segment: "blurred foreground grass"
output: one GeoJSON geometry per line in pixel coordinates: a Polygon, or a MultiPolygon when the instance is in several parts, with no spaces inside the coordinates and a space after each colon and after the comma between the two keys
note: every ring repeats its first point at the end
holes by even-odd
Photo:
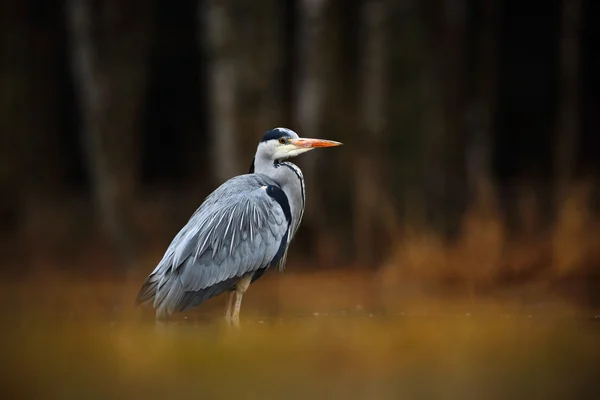
{"type": "Polygon", "coordinates": [[[132,306],[140,281],[90,281],[48,277],[3,285],[2,390],[6,398],[65,399],[174,398],[381,399],[567,399],[594,398],[600,364],[600,324],[589,310],[576,309],[560,302],[528,304],[498,300],[413,297],[391,305],[388,297],[378,299],[370,278],[345,271],[337,274],[271,274],[250,287],[242,311],[242,329],[234,332],[221,325],[222,299],[215,299],[181,316],[170,326],[156,327],[147,312],[132,306]]]}

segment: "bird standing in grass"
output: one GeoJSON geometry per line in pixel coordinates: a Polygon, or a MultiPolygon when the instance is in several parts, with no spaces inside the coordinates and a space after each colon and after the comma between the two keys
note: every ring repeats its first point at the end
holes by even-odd
{"type": "Polygon", "coordinates": [[[173,240],[155,269],[146,279],[137,297],[137,304],[151,304],[156,310],[156,319],[165,319],[174,313],[186,310],[222,293],[227,291],[226,322],[239,327],[239,316],[243,296],[250,284],[263,275],[269,267],[277,265],[281,272],[284,268],[289,246],[301,222],[305,207],[305,188],[303,174],[296,165],[286,160],[317,148],[338,146],[342,143],[328,140],[300,138],[294,131],[284,128],[276,128],[265,133],[259,144],[249,173],[231,178],[209,195],[173,240]]]}

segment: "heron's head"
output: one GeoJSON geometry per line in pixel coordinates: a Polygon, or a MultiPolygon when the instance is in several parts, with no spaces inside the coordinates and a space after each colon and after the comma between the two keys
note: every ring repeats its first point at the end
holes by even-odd
{"type": "Polygon", "coordinates": [[[321,139],[301,138],[292,130],[285,128],[275,128],[265,133],[258,146],[257,154],[262,154],[275,161],[283,160],[294,157],[317,148],[332,147],[342,145],[342,143],[334,141],[321,139]]]}

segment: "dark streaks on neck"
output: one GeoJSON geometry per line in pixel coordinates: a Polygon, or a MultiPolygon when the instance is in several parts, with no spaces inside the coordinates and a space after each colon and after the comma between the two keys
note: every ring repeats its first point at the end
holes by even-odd
{"type": "Polygon", "coordinates": [[[273,165],[277,168],[281,166],[283,166],[293,171],[294,173],[297,177],[300,182],[301,194],[302,203],[302,207],[301,211],[300,218],[301,219],[303,215],[305,206],[305,189],[304,180],[301,174],[298,172],[299,168],[293,164],[289,162],[283,162],[275,161],[273,165]]]}

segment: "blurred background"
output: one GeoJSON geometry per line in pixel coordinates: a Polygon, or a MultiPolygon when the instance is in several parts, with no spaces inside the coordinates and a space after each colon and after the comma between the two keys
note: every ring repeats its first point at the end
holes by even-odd
{"type": "MultiPolygon", "coordinates": [[[[0,383],[29,394],[65,398],[145,397],[162,393],[178,397],[210,388],[216,394],[244,392],[244,385],[221,385],[231,371],[246,371],[246,385],[264,385],[263,397],[305,398],[327,394],[347,398],[392,398],[401,393],[409,396],[511,398],[574,398],[595,382],[592,365],[598,363],[597,328],[591,336],[582,336],[580,323],[548,323],[547,317],[600,314],[600,24],[600,2],[589,0],[397,0],[179,0],[19,0],[0,4],[0,246],[2,268],[2,318],[9,317],[7,364],[15,368],[0,383]],[[209,327],[166,343],[129,325],[138,317],[132,303],[145,276],[153,270],[173,237],[210,192],[230,177],[247,172],[262,133],[277,126],[292,128],[301,136],[343,141],[342,148],[308,153],[294,160],[303,170],[307,185],[307,210],[282,275],[271,273],[252,286],[245,297],[242,316],[247,342],[225,342],[209,327]],[[270,387],[260,372],[244,370],[258,359],[286,368],[271,368],[270,387]],[[291,377],[303,375],[306,386],[291,377]]],[[[219,298],[187,313],[184,319],[197,320],[212,309],[211,321],[221,315],[224,300],[219,298]]]]}
{"type": "Polygon", "coordinates": [[[295,160],[304,170],[308,187],[308,208],[290,256],[291,270],[324,269],[376,271],[387,284],[412,279],[450,286],[465,283],[471,290],[543,280],[575,292],[586,302],[598,303],[600,268],[599,174],[600,29],[594,22],[600,8],[593,0],[569,0],[534,3],[511,0],[346,1],[326,0],[264,1],[23,1],[2,3],[1,114],[0,212],[5,264],[18,264],[13,273],[52,268],[86,270],[151,272],[172,238],[207,195],[229,177],[247,172],[261,134],[276,126],[290,127],[302,136],[326,138],[345,142],[341,149],[311,153],[295,160]]]}

